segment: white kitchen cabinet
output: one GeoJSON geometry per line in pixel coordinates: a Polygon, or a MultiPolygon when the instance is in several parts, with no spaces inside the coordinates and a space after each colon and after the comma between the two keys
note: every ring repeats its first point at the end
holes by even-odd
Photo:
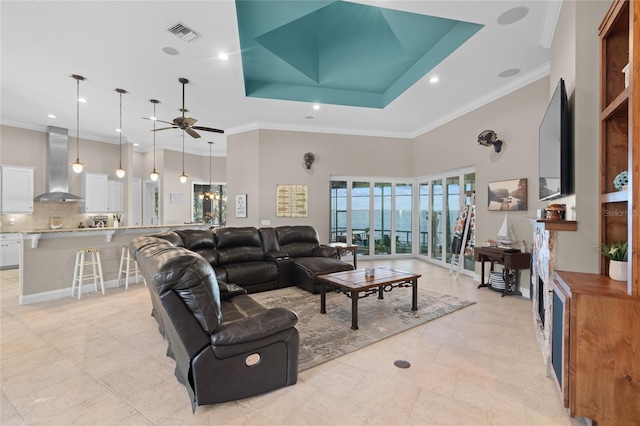
{"type": "Polygon", "coordinates": [[[1,166],[1,191],[2,213],[26,213],[28,214],[33,213],[33,207],[34,191],[33,187],[34,175],[34,169],[30,167],[12,166],[1,166]]]}
{"type": "Polygon", "coordinates": [[[107,212],[112,213],[122,213],[123,209],[123,182],[114,180],[108,180],[107,187],[107,212]]]}
{"type": "Polygon", "coordinates": [[[81,204],[81,211],[85,213],[103,213],[108,212],[108,174],[90,173],[84,173],[80,179],[81,185],[81,195],[84,200],[81,204]]]}
{"type": "Polygon", "coordinates": [[[20,260],[21,238],[19,234],[0,234],[0,269],[14,269],[19,267],[20,260]]]}

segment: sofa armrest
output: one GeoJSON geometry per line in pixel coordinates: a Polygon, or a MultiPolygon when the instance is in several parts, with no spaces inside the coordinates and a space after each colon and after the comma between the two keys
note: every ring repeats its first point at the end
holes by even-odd
{"type": "Polygon", "coordinates": [[[289,309],[279,307],[268,309],[254,316],[247,317],[223,325],[221,329],[216,333],[211,335],[211,341],[214,346],[222,346],[233,345],[257,340],[277,333],[295,326],[298,320],[297,314],[289,309]]]}
{"type": "Polygon", "coordinates": [[[220,295],[222,300],[227,300],[238,295],[243,294],[247,294],[247,291],[243,288],[235,284],[231,283],[227,283],[222,281],[218,281],[218,285],[220,290],[220,295]]]}
{"type": "Polygon", "coordinates": [[[277,251],[273,250],[275,251],[270,251],[265,254],[265,257],[270,260],[279,260],[287,258],[289,258],[289,256],[287,252],[279,251],[277,251]]]}
{"type": "Polygon", "coordinates": [[[337,248],[334,247],[321,245],[315,248],[314,249],[312,255],[315,256],[323,257],[338,258],[338,255],[337,248]]]}

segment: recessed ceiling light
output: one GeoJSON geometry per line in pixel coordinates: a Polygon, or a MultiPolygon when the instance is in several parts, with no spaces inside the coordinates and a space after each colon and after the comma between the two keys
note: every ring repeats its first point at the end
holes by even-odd
{"type": "Polygon", "coordinates": [[[218,58],[219,59],[225,61],[229,59],[229,57],[226,53],[222,52],[223,53],[219,53],[218,58]]]}
{"type": "Polygon", "coordinates": [[[121,129],[117,128],[114,130],[117,132],[121,132],[121,129]]]}
{"type": "Polygon", "coordinates": [[[139,146],[139,143],[134,143],[133,146],[139,146]]]}
{"type": "Polygon", "coordinates": [[[54,119],[56,118],[56,115],[52,114],[48,114],[48,117],[54,119]]]}
{"type": "Polygon", "coordinates": [[[172,56],[180,54],[178,53],[180,52],[176,49],[172,47],[167,46],[162,48],[162,51],[167,54],[172,56]]]}
{"type": "Polygon", "coordinates": [[[504,78],[513,76],[519,73],[520,71],[520,69],[516,68],[513,68],[505,70],[498,74],[499,77],[504,78]]]}
{"type": "Polygon", "coordinates": [[[85,103],[89,102],[88,101],[87,99],[83,98],[78,98],[78,102],[85,103]]]}
{"type": "Polygon", "coordinates": [[[433,84],[438,82],[439,81],[439,77],[435,76],[434,76],[430,78],[429,82],[433,84]]]}
{"type": "Polygon", "coordinates": [[[318,110],[320,109],[320,105],[316,104],[314,104],[313,107],[313,109],[317,111],[318,110]]]}
{"type": "Polygon", "coordinates": [[[527,7],[521,6],[520,7],[516,7],[508,10],[503,13],[497,18],[497,22],[502,25],[507,25],[512,24],[524,18],[528,14],[529,10],[527,7]]]}

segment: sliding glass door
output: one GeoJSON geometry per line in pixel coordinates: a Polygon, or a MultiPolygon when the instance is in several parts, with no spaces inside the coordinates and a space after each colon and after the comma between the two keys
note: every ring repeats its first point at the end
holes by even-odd
{"type": "Polygon", "coordinates": [[[331,180],[330,207],[330,241],[354,244],[358,246],[358,254],[368,256],[386,256],[400,254],[413,254],[413,242],[412,227],[413,183],[397,182],[393,180],[369,178],[336,177],[331,180]]]}
{"type": "MultiPolygon", "coordinates": [[[[395,256],[412,255],[446,266],[450,263],[453,254],[451,248],[455,223],[463,207],[471,202],[471,195],[475,188],[475,173],[473,167],[433,176],[421,178],[413,182],[403,179],[347,177],[332,177],[330,184],[330,241],[358,245],[358,255],[369,256],[395,256]]],[[[462,268],[474,272],[473,256],[465,255],[462,268]]]]}
{"type": "MultiPolygon", "coordinates": [[[[418,198],[419,212],[417,256],[426,260],[446,266],[450,265],[453,253],[451,248],[455,223],[462,208],[472,202],[472,195],[475,190],[475,173],[473,168],[469,168],[418,179],[419,196],[418,198]]],[[[472,254],[465,254],[463,258],[461,272],[473,273],[475,267],[472,254]]]]}

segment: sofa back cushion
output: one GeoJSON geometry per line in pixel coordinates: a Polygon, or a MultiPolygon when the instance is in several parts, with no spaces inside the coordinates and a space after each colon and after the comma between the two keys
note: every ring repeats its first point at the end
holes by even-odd
{"type": "Polygon", "coordinates": [[[172,231],[169,231],[165,232],[155,234],[152,234],[151,236],[163,239],[170,242],[173,245],[178,247],[182,247],[183,243],[181,238],[176,232],[172,231]]]}
{"type": "Polygon", "coordinates": [[[319,246],[319,242],[315,228],[311,226],[301,226],[284,226],[276,227],[275,229],[278,241],[280,246],[280,250],[287,253],[291,257],[295,258],[302,257],[308,257],[313,256],[314,249],[319,246]]]}
{"type": "MultiPolygon", "coordinates": [[[[219,288],[213,268],[204,258],[187,249],[163,244],[143,246],[137,253],[137,258],[139,266],[152,289],[155,292],[161,296],[167,292],[173,292],[183,301],[205,332],[210,335],[219,331],[222,321],[222,314],[219,288]]],[[[172,318],[172,322],[179,322],[181,318],[172,318]]]]}
{"type": "Polygon", "coordinates": [[[178,230],[174,232],[181,237],[184,247],[197,253],[204,257],[212,266],[217,266],[217,251],[215,237],[211,230],[191,229],[185,230],[178,230]]]}
{"type": "Polygon", "coordinates": [[[256,261],[264,260],[264,255],[260,235],[256,227],[226,227],[224,228],[218,228],[214,230],[217,245],[218,257],[218,265],[256,261]]]}

